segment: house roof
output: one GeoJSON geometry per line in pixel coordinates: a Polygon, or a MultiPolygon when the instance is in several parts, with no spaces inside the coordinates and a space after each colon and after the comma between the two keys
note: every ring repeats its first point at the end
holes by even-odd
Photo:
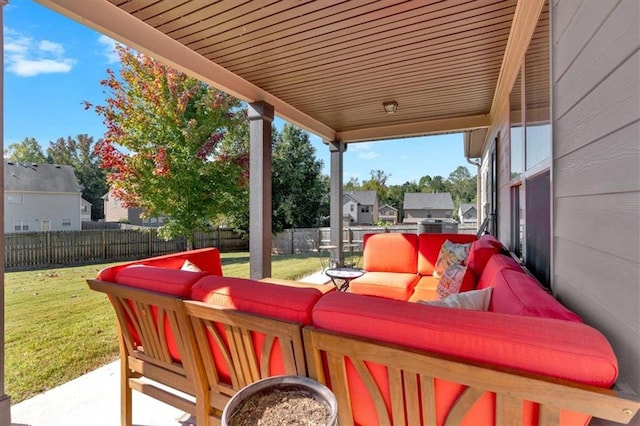
{"type": "Polygon", "coordinates": [[[380,211],[384,209],[391,209],[395,211],[399,210],[389,204],[385,204],[381,206],[377,209],[380,211]]]}
{"type": "Polygon", "coordinates": [[[274,106],[276,115],[313,133],[328,141],[353,142],[463,131],[487,128],[515,80],[524,49],[538,20],[543,4],[542,0],[477,0],[472,2],[450,1],[445,2],[390,0],[371,2],[345,2],[341,0],[304,1],[203,2],[151,0],[139,1],[117,0],[36,0],[46,6],[247,102],[265,101],[274,106]],[[395,114],[386,114],[381,103],[394,100],[399,105],[395,114]]]}
{"type": "Polygon", "coordinates": [[[73,168],[67,165],[39,164],[22,164],[5,160],[4,165],[4,188],[5,192],[11,191],[22,192],[45,192],[68,193],[77,193],[81,192],[81,188],[76,178],[73,168]]]}
{"type": "Polygon", "coordinates": [[[356,201],[359,205],[369,205],[374,206],[377,199],[377,191],[373,190],[369,191],[345,191],[344,194],[349,196],[356,201]]]}
{"type": "Polygon", "coordinates": [[[452,198],[450,193],[405,193],[403,206],[405,210],[453,210],[454,206],[452,198]]]}
{"type": "Polygon", "coordinates": [[[464,214],[468,211],[473,208],[477,208],[475,203],[461,203],[459,207],[459,211],[463,214],[464,214]]]}

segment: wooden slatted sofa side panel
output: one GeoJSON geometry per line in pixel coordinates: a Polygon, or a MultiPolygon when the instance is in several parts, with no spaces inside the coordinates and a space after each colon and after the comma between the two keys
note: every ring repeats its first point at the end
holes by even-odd
{"type": "MultiPolygon", "coordinates": [[[[466,413],[465,423],[501,424],[495,420],[496,412],[508,415],[514,405],[506,405],[504,396],[513,395],[528,401],[514,409],[524,424],[587,424],[590,415],[627,423],[639,409],[639,403],[613,397],[609,392],[617,377],[617,361],[610,345],[602,334],[582,322],[540,317],[439,307],[347,293],[332,293],[324,296],[314,307],[312,319],[313,328],[305,329],[305,348],[310,376],[326,384],[336,392],[340,414],[346,424],[405,424],[393,418],[416,410],[410,404],[394,406],[405,395],[415,399],[415,392],[394,386],[400,376],[403,384],[415,382],[418,373],[434,378],[437,424],[445,424],[447,419],[462,419],[466,413]],[[561,409],[557,422],[547,422],[545,405],[561,409]],[[497,382],[482,369],[504,373],[497,382]],[[480,393],[468,390],[469,385],[486,390],[480,393]],[[467,410],[459,401],[475,401],[467,410]],[[421,359],[414,364],[404,364],[417,355],[421,359]],[[431,366],[434,358],[440,360],[435,367],[431,366]],[[562,384],[561,388],[552,387],[549,383],[562,384]],[[443,361],[457,361],[457,366],[443,361]],[[538,403],[543,404],[543,411],[538,410],[538,403]]],[[[434,404],[422,402],[425,408],[420,424],[430,424],[429,417],[435,415],[426,408],[434,404]]]]}
{"type": "Polygon", "coordinates": [[[320,289],[263,282],[240,278],[209,275],[199,280],[191,289],[191,297],[183,302],[193,329],[198,357],[203,363],[210,391],[208,401],[215,412],[219,414],[231,396],[248,384],[264,378],[276,375],[307,375],[301,330],[304,325],[310,324],[312,308],[324,293],[320,289]]]}
{"type": "Polygon", "coordinates": [[[302,340],[302,323],[280,320],[245,312],[221,308],[197,301],[185,300],[184,305],[194,331],[195,343],[194,350],[198,350],[198,358],[202,360],[210,391],[208,402],[218,417],[229,399],[246,385],[265,378],[282,374],[307,376],[306,362],[302,340]],[[281,357],[282,371],[272,371],[273,356],[281,357]],[[221,379],[221,366],[228,380],[221,379]]]}
{"type": "Polygon", "coordinates": [[[353,386],[355,374],[371,400],[371,410],[380,425],[448,425],[473,424],[473,419],[465,418],[483,398],[495,398],[494,424],[526,424],[551,425],[585,419],[579,413],[627,424],[640,408],[640,403],[619,397],[611,390],[547,377],[441,355],[394,344],[321,329],[309,325],[303,329],[305,350],[310,377],[330,387],[336,396],[339,409],[339,421],[342,426],[365,424],[354,419],[354,404],[362,404],[364,399],[353,400],[353,386]],[[438,392],[445,383],[458,384],[464,389],[446,411],[438,410],[438,392]],[[385,374],[386,385],[380,387],[379,374],[385,374]],[[533,409],[535,414],[526,414],[533,409]]]}
{"type": "Polygon", "coordinates": [[[128,426],[132,424],[132,388],[184,411],[197,416],[199,426],[208,425],[208,404],[198,405],[198,395],[203,395],[207,383],[201,361],[193,348],[193,331],[180,297],[104,281],[89,279],[88,284],[92,290],[104,293],[108,296],[116,315],[120,348],[121,370],[121,423],[128,426]],[[153,382],[161,383],[162,387],[156,386],[153,382]],[[191,396],[192,398],[184,397],[181,393],[191,396]]]}

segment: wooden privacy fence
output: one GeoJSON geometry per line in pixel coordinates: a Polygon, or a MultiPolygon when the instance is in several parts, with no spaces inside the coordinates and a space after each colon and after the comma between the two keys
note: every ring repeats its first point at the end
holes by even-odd
{"type": "MultiPolygon", "coordinates": [[[[330,227],[322,227],[320,228],[310,228],[288,229],[273,237],[273,252],[277,254],[288,254],[318,251],[319,247],[330,244],[330,227]]],[[[343,244],[362,243],[365,233],[381,233],[385,232],[406,233],[416,233],[417,227],[414,223],[410,225],[376,226],[359,226],[345,227],[343,230],[343,244]]]]}
{"type": "MultiPolygon", "coordinates": [[[[88,263],[99,263],[149,257],[186,250],[187,246],[186,240],[182,238],[166,241],[157,237],[157,229],[137,227],[134,229],[93,229],[78,231],[11,233],[5,234],[5,269],[35,268],[53,265],[68,265],[88,263]]],[[[330,227],[290,229],[273,236],[273,254],[291,254],[318,251],[319,247],[330,244],[330,227]]],[[[193,248],[218,247],[222,252],[241,251],[249,251],[249,241],[230,228],[219,228],[208,232],[199,232],[194,234],[193,248]]],[[[412,233],[417,232],[417,224],[382,227],[378,226],[354,226],[343,229],[343,244],[361,243],[365,233],[399,232],[412,233]]],[[[426,229],[422,232],[442,232],[426,229]]]]}
{"type": "MultiPolygon", "coordinates": [[[[156,228],[140,230],[94,230],[5,234],[5,269],[12,269],[58,265],[68,265],[86,263],[97,263],[142,258],[186,250],[187,244],[185,238],[180,238],[166,241],[158,237],[156,228]]],[[[248,241],[231,229],[220,228],[209,232],[199,232],[194,234],[193,248],[217,247],[222,251],[248,251],[248,241]]]]}

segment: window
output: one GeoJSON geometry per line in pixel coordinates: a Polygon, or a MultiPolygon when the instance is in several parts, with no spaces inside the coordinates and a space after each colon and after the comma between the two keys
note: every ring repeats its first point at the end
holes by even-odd
{"type": "Polygon", "coordinates": [[[350,207],[350,211],[353,212],[355,211],[355,205],[351,204],[350,207]]]}
{"type": "Polygon", "coordinates": [[[25,219],[21,220],[14,220],[14,231],[17,232],[28,232],[29,230],[29,221],[25,219]]]}
{"type": "Polygon", "coordinates": [[[511,213],[510,236],[510,249],[521,258],[527,267],[543,285],[550,287],[550,258],[551,220],[550,201],[551,197],[550,178],[552,139],[550,112],[549,15],[546,3],[525,56],[524,63],[510,95],[511,140],[510,171],[511,175],[510,205],[511,213]]]}
{"type": "Polygon", "coordinates": [[[23,194],[8,194],[8,203],[11,204],[23,204],[23,194]]]}
{"type": "Polygon", "coordinates": [[[510,152],[511,150],[510,160],[511,180],[517,180],[521,179],[521,175],[524,171],[524,134],[522,110],[522,99],[521,95],[522,91],[522,72],[520,72],[514,84],[510,97],[510,117],[511,121],[510,132],[510,152]]]}
{"type": "Polygon", "coordinates": [[[427,216],[425,217],[429,218],[432,218],[432,211],[427,211],[427,216]]]}
{"type": "Polygon", "coordinates": [[[62,226],[65,227],[70,227],[71,225],[71,219],[69,218],[63,218],[62,221],[62,226]]]}

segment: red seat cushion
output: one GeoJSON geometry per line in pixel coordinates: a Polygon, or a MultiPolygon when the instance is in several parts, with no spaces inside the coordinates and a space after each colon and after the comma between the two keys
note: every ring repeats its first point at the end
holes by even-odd
{"type": "Polygon", "coordinates": [[[354,293],[376,296],[405,301],[409,299],[420,276],[414,273],[382,272],[366,272],[363,276],[351,281],[349,287],[349,292],[354,293]]]}
{"type": "Polygon", "coordinates": [[[115,282],[121,284],[141,289],[153,291],[179,297],[189,297],[191,292],[191,288],[199,279],[208,275],[208,272],[199,272],[185,271],[178,269],[170,269],[159,267],[140,265],[134,265],[120,270],[115,276],[115,282]]]}
{"type": "MultiPolygon", "coordinates": [[[[223,309],[229,309],[267,316],[271,318],[306,324],[310,324],[312,307],[322,295],[322,291],[312,288],[297,288],[239,278],[221,277],[211,275],[199,281],[192,289],[192,299],[204,302],[223,309]]],[[[268,362],[270,375],[279,375],[286,374],[286,361],[283,357],[279,341],[276,341],[267,360],[262,357],[262,350],[265,340],[264,334],[256,332],[251,332],[256,359],[261,369],[264,362],[268,362]]],[[[223,383],[232,384],[231,373],[233,369],[229,364],[229,359],[224,355],[209,330],[207,332],[211,356],[215,366],[218,379],[223,383]]],[[[230,336],[223,324],[217,323],[214,326],[229,351],[229,342],[230,336]]]]}
{"type": "Polygon", "coordinates": [[[260,282],[247,279],[209,275],[198,282],[191,290],[191,299],[204,302],[220,307],[233,309],[266,316],[277,319],[299,322],[306,324],[310,324],[312,307],[320,299],[322,292],[313,288],[298,288],[260,282]]]}
{"type": "Polygon", "coordinates": [[[417,269],[419,274],[423,276],[428,276],[432,275],[442,246],[445,241],[448,240],[456,244],[461,244],[470,243],[476,240],[476,236],[472,234],[420,234],[418,237],[418,262],[417,269]]]}
{"type": "Polygon", "coordinates": [[[419,280],[414,289],[408,301],[413,302],[422,301],[437,300],[438,298],[436,291],[439,282],[438,278],[431,276],[422,276],[419,280]]]}
{"type": "Polygon", "coordinates": [[[467,265],[475,275],[476,277],[480,277],[486,265],[490,258],[502,250],[502,244],[496,238],[491,235],[485,235],[472,243],[467,261],[467,265]]]}
{"type": "Polygon", "coordinates": [[[417,258],[418,238],[416,234],[381,233],[382,234],[365,234],[363,241],[363,269],[370,272],[391,272],[415,274],[417,271],[417,258]]]}
{"type": "Polygon", "coordinates": [[[335,292],[324,295],[313,309],[313,325],[320,328],[388,342],[504,367],[508,367],[591,385],[607,388],[614,383],[618,372],[617,361],[609,343],[600,332],[580,322],[514,315],[440,307],[353,294],[335,292]]]}
{"type": "Polygon", "coordinates": [[[534,278],[526,274],[506,268],[498,272],[494,281],[491,301],[489,310],[495,312],[515,315],[540,317],[581,322],[581,317],[566,308],[551,295],[544,290],[534,278]]]}

